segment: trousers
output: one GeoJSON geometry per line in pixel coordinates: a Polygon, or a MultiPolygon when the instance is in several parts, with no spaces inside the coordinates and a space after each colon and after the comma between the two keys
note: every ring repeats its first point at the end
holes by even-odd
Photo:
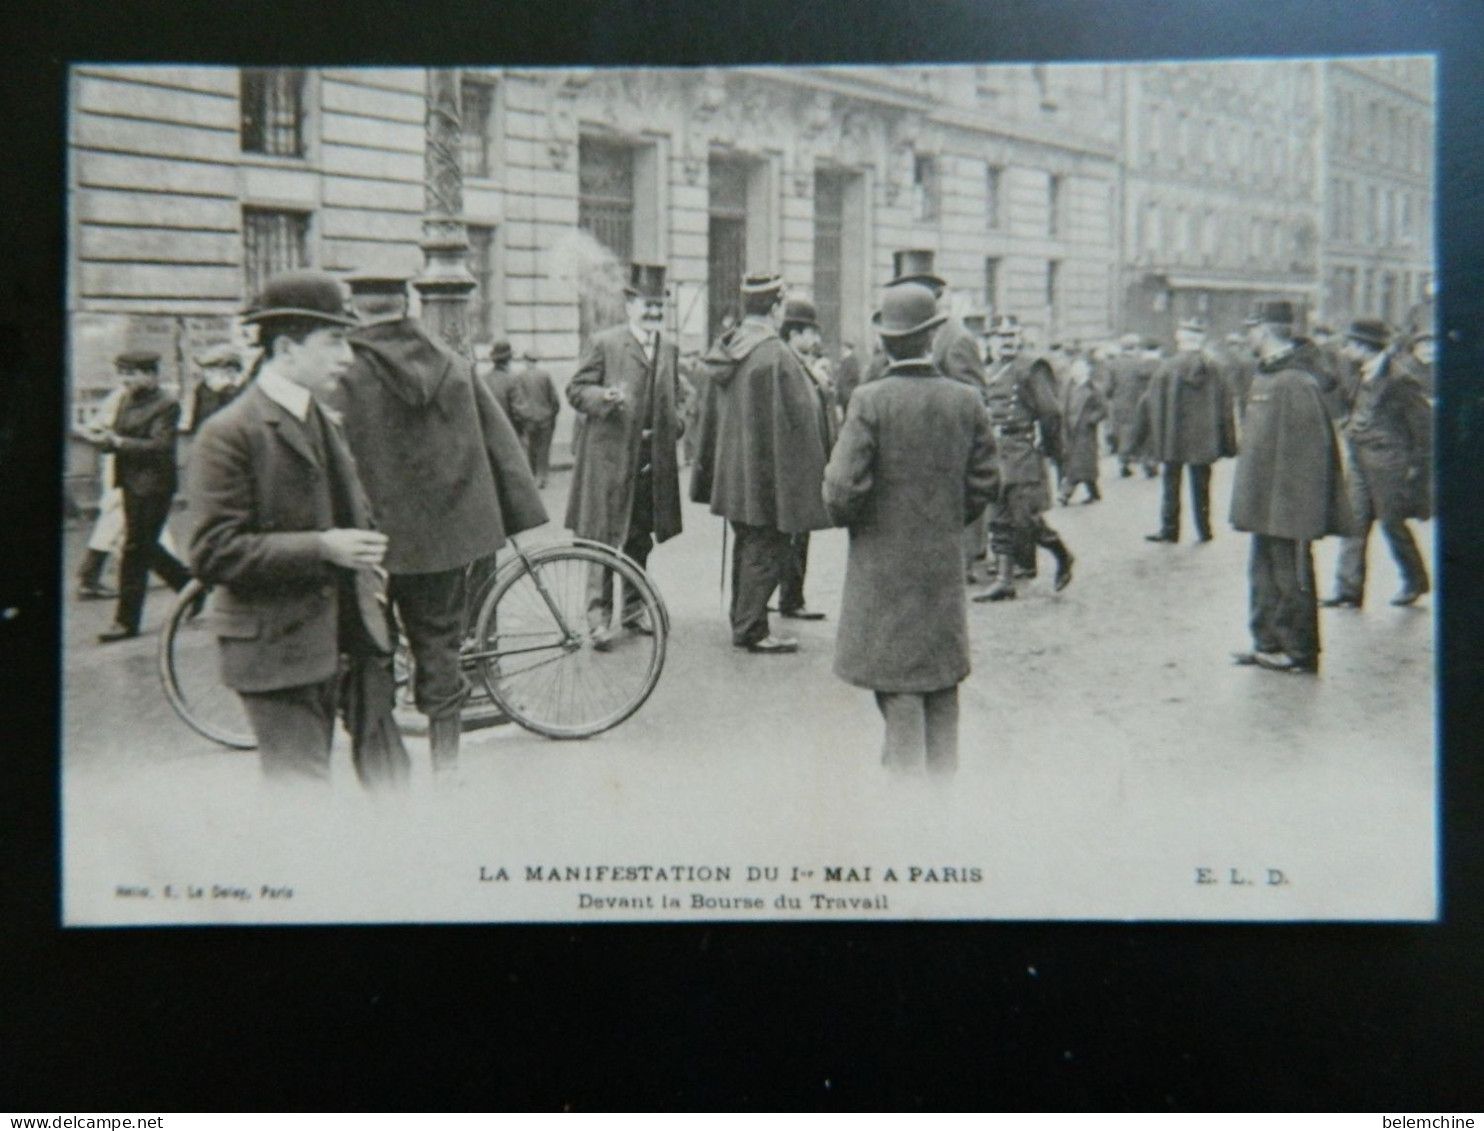
{"type": "Polygon", "coordinates": [[[1181,522],[1180,480],[1182,468],[1187,468],[1192,505],[1194,527],[1199,538],[1206,541],[1211,537],[1210,520],[1210,494],[1211,464],[1186,464],[1166,461],[1162,466],[1161,519],[1160,534],[1172,540],[1178,539],[1181,522]]]}
{"type": "Polygon", "coordinates": [[[188,569],[158,542],[171,509],[172,495],[141,495],[125,490],[123,496],[125,523],[124,541],[119,570],[119,595],[116,619],[119,624],[137,632],[140,627],[150,571],[156,572],[173,590],[179,591],[191,580],[188,569]]]}
{"type": "Polygon", "coordinates": [[[471,686],[461,670],[459,653],[467,617],[467,598],[463,568],[422,574],[392,574],[387,589],[412,653],[414,700],[418,710],[430,719],[458,716],[471,686]]]}
{"type": "Polygon", "coordinates": [[[875,692],[876,700],[885,722],[882,764],[892,770],[912,770],[923,766],[931,773],[952,773],[958,766],[958,686],[954,686],[927,693],[899,693],[875,692]]]}
{"type": "Polygon", "coordinates": [[[1249,562],[1250,603],[1250,629],[1256,650],[1262,652],[1282,652],[1300,663],[1317,665],[1320,650],[1317,596],[1310,543],[1254,533],[1249,562]]]}
{"type": "Polygon", "coordinates": [[[1364,597],[1367,569],[1366,560],[1372,526],[1378,521],[1402,580],[1403,589],[1427,593],[1430,587],[1426,566],[1406,519],[1378,518],[1376,506],[1364,471],[1352,460],[1348,485],[1352,511],[1362,530],[1358,535],[1342,538],[1337,570],[1336,597],[1362,602],[1364,597]]]}
{"type": "Polygon", "coordinates": [[[778,607],[781,612],[791,612],[805,608],[804,584],[807,569],[810,535],[806,532],[789,536],[790,553],[780,582],[778,607]]]}
{"type": "Polygon", "coordinates": [[[528,462],[533,475],[537,478],[538,482],[544,484],[549,472],[550,452],[555,424],[554,420],[541,423],[524,423],[520,426],[519,434],[526,451],[528,462]]]}
{"type": "Polygon", "coordinates": [[[991,505],[988,526],[991,552],[997,556],[1011,556],[1021,567],[1034,568],[1036,546],[1050,548],[1061,543],[1059,536],[1044,519],[1041,509],[1045,488],[1042,484],[1011,484],[1002,491],[1000,499],[991,505]]]}
{"type": "Polygon", "coordinates": [[[760,642],[771,634],[767,610],[768,603],[789,568],[793,552],[789,534],[768,527],[756,526],[734,521],[731,525],[734,540],[732,555],[732,587],[730,616],[733,644],[743,647],[760,642]]]}
{"type": "MultiPolygon", "coordinates": [[[[639,471],[636,477],[633,505],[625,538],[619,549],[644,569],[654,544],[653,535],[653,489],[652,470],[646,466],[639,471]]],[[[606,566],[595,564],[588,567],[587,610],[590,630],[600,631],[608,627],[612,618],[614,574],[606,566]]],[[[622,583],[622,624],[632,625],[643,611],[639,594],[626,583],[622,583]]]]}

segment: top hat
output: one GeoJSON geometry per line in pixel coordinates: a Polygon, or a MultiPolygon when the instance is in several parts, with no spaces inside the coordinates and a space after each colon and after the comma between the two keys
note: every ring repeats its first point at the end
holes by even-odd
{"type": "Polygon", "coordinates": [[[346,306],[346,296],[341,284],[329,274],[315,270],[295,270],[274,275],[266,281],[243,316],[243,322],[255,323],[272,318],[298,318],[344,326],[357,326],[360,320],[346,306]]]}
{"type": "Polygon", "coordinates": [[[996,336],[1014,336],[1019,334],[1021,330],[1017,315],[1002,315],[995,318],[989,333],[996,336]]]}
{"type": "Polygon", "coordinates": [[[881,308],[873,315],[872,323],[878,334],[885,338],[901,338],[931,329],[945,322],[948,314],[938,312],[936,298],[931,289],[919,283],[903,282],[887,289],[883,297],[881,308]]]}
{"type": "Polygon", "coordinates": [[[762,294],[775,291],[782,293],[784,282],[781,274],[770,272],[750,273],[744,277],[741,289],[743,294],[762,294]]]}
{"type": "Polygon", "coordinates": [[[494,342],[490,350],[490,361],[497,363],[503,361],[509,361],[513,356],[513,349],[510,343],[504,339],[494,342]]]}
{"type": "Polygon", "coordinates": [[[203,351],[195,356],[196,364],[202,368],[225,366],[229,366],[241,369],[243,364],[241,354],[237,347],[229,343],[220,343],[203,351]]]}
{"type": "Polygon", "coordinates": [[[1390,344],[1391,334],[1388,325],[1380,319],[1364,318],[1353,320],[1346,334],[1346,339],[1357,341],[1377,349],[1384,349],[1390,344]]]}
{"type": "Polygon", "coordinates": [[[666,298],[665,285],[666,268],[662,265],[657,265],[634,263],[631,267],[631,281],[624,289],[625,295],[631,297],[640,297],[652,301],[661,301],[666,298]]]}
{"type": "Polygon", "coordinates": [[[938,293],[946,288],[946,281],[934,272],[934,251],[927,249],[907,249],[893,252],[893,268],[894,278],[887,283],[888,287],[910,282],[926,286],[938,293]]]}
{"type": "Polygon", "coordinates": [[[369,295],[394,295],[405,296],[407,292],[408,277],[391,272],[370,270],[359,270],[350,273],[343,278],[354,296],[369,295]]]}
{"type": "Polygon", "coordinates": [[[145,349],[134,349],[122,352],[114,358],[114,365],[118,370],[134,372],[157,373],[161,355],[156,351],[145,349]]]}
{"type": "Polygon", "coordinates": [[[1245,325],[1252,326],[1268,323],[1286,325],[1291,325],[1296,321],[1292,303],[1286,300],[1269,300],[1256,302],[1252,313],[1245,321],[1245,325]]]}
{"type": "Polygon", "coordinates": [[[1193,316],[1181,320],[1178,325],[1179,329],[1187,332],[1203,334],[1207,332],[1207,325],[1204,319],[1198,316],[1193,316]]]}
{"type": "Polygon", "coordinates": [[[810,326],[819,329],[815,304],[805,298],[788,298],[784,305],[783,320],[784,325],[792,324],[800,326],[810,326]]]}

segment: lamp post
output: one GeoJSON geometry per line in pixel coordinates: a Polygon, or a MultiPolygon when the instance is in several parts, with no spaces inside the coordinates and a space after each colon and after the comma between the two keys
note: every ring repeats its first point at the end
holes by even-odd
{"type": "Polygon", "coordinates": [[[461,73],[457,68],[430,68],[427,73],[425,136],[425,209],[420,246],[424,254],[423,274],[412,281],[422,300],[422,322],[454,352],[473,360],[469,328],[469,301],[477,283],[467,269],[468,237],[463,212],[461,73]]]}

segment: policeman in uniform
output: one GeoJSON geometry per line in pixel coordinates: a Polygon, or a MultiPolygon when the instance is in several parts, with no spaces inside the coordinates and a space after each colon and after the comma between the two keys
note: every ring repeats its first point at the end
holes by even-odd
{"type": "Polygon", "coordinates": [[[988,524],[991,550],[995,559],[996,578],[989,588],[973,597],[976,602],[999,601],[1016,598],[1015,571],[1017,562],[1033,569],[1036,545],[1049,549],[1058,564],[1053,587],[1059,592],[1072,581],[1074,557],[1043,517],[1051,502],[1045,458],[1059,455],[1060,412],[1053,379],[1048,363],[1021,353],[1021,333],[1017,317],[1008,314],[995,320],[990,341],[991,354],[986,395],[999,461],[1000,492],[988,524]]]}

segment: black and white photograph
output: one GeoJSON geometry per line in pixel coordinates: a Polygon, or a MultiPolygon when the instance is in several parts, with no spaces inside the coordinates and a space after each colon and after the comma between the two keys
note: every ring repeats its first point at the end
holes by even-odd
{"type": "Polygon", "coordinates": [[[66,925],[949,920],[1433,921],[1440,911],[1434,521],[1436,56],[1405,54],[1148,62],[659,67],[246,66],[78,61],[68,73],[61,884],[66,925]]]}

